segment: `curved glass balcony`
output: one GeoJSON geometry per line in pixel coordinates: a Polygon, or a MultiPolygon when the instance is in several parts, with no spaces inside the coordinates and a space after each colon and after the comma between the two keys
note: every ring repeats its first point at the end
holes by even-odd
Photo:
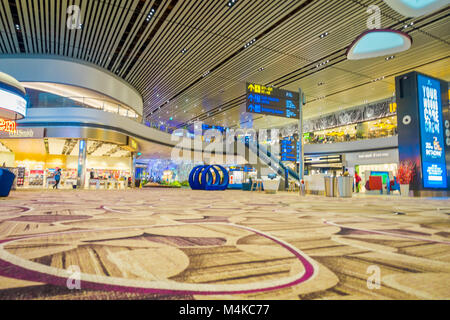
{"type": "Polygon", "coordinates": [[[134,110],[124,105],[111,100],[87,97],[64,97],[49,93],[27,88],[27,92],[29,100],[28,108],[89,108],[117,114],[124,117],[130,118],[138,122],[142,122],[142,117],[137,114],[134,110]]]}

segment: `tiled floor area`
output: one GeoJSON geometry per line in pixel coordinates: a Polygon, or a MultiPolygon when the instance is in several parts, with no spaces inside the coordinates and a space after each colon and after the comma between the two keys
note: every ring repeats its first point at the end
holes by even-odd
{"type": "Polygon", "coordinates": [[[9,198],[0,199],[0,299],[417,299],[450,298],[450,201],[446,199],[403,199],[399,197],[359,197],[351,199],[330,199],[322,197],[302,197],[292,193],[270,195],[237,191],[215,192],[195,192],[190,190],[147,189],[131,191],[14,191],[9,198]],[[69,289],[66,283],[75,284],[81,270],[81,289],[69,289]],[[376,281],[379,273],[381,283],[377,290],[376,281]]]}

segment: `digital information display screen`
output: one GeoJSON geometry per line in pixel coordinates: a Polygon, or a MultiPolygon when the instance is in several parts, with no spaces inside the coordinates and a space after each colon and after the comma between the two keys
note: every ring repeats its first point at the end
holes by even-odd
{"type": "Polygon", "coordinates": [[[447,177],[444,139],[444,135],[441,92],[440,81],[419,74],[417,78],[418,84],[418,94],[420,121],[422,162],[423,184],[424,188],[443,189],[447,189],[447,177]]]}
{"type": "Polygon", "coordinates": [[[0,114],[2,114],[2,110],[1,109],[22,115],[24,118],[26,115],[26,108],[27,104],[26,100],[18,95],[4,89],[0,88],[0,114]]]}
{"type": "Polygon", "coordinates": [[[300,142],[296,142],[289,139],[286,139],[281,141],[281,161],[284,161],[299,162],[300,158],[300,152],[301,148],[300,146],[300,142]]]}
{"type": "Polygon", "coordinates": [[[281,117],[286,118],[299,119],[300,115],[299,100],[299,93],[284,90],[251,83],[247,83],[247,87],[246,112],[281,117]]]}

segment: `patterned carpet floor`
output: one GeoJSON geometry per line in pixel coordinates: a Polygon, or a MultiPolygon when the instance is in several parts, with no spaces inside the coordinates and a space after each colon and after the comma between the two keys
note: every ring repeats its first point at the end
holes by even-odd
{"type": "Polygon", "coordinates": [[[315,196],[301,197],[293,192],[271,195],[238,191],[206,192],[181,189],[150,189],[123,191],[16,191],[5,199],[0,199],[0,300],[19,299],[272,299],[450,299],[450,199],[422,199],[379,196],[361,196],[350,199],[333,199],[315,196]]]}

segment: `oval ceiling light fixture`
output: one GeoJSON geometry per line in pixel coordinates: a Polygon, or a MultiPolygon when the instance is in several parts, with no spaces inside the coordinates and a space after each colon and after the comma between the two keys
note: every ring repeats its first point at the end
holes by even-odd
{"type": "Polygon", "coordinates": [[[383,56],[391,56],[397,53],[410,49],[412,42],[412,38],[407,34],[400,31],[388,29],[372,29],[374,30],[369,30],[360,35],[350,46],[347,51],[347,58],[350,60],[359,60],[373,58],[383,56]]]}
{"type": "Polygon", "coordinates": [[[399,13],[407,17],[419,17],[428,14],[437,10],[449,4],[450,0],[384,0],[390,7],[399,13]]]}

